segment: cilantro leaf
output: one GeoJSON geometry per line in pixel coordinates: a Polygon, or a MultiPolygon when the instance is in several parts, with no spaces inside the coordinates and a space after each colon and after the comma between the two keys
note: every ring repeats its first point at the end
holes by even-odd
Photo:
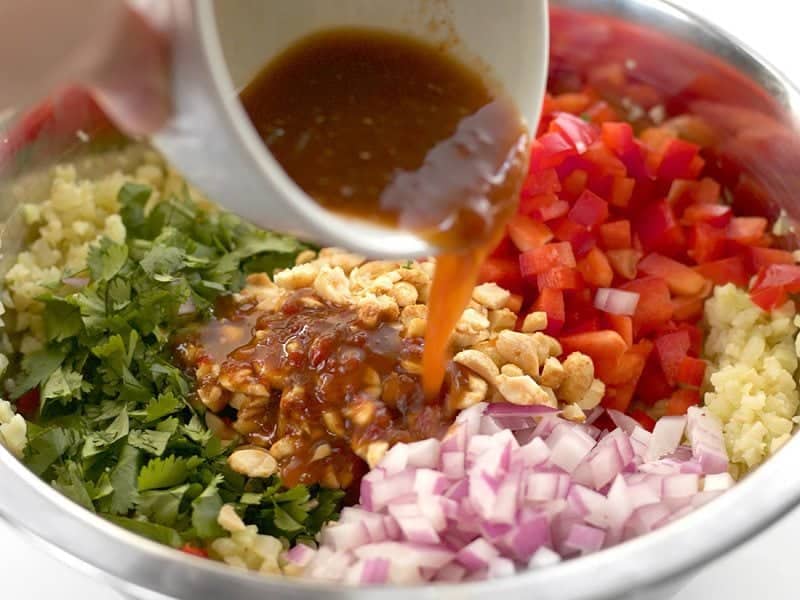
{"type": "Polygon", "coordinates": [[[88,458],[94,456],[100,453],[116,442],[127,436],[129,432],[129,419],[127,411],[124,407],[119,414],[105,430],[93,432],[87,436],[82,452],[82,458],[88,458]]]}
{"type": "Polygon", "coordinates": [[[137,509],[139,513],[157,523],[166,526],[174,526],[179,516],[181,503],[190,487],[188,483],[184,485],[164,490],[154,490],[141,493],[137,501],[137,509]]]}
{"type": "Polygon", "coordinates": [[[183,267],[185,254],[180,248],[168,246],[167,247],[156,245],[143,258],[140,263],[141,268],[149,275],[161,282],[167,282],[172,280],[171,276],[183,267]]]}
{"type": "Polygon", "coordinates": [[[83,378],[81,373],[65,368],[57,368],[47,379],[41,391],[41,398],[43,403],[50,399],[56,399],[62,401],[67,401],[73,398],[79,398],[83,390],[83,378]]]}
{"type": "Polygon", "coordinates": [[[137,476],[141,459],[141,453],[133,446],[127,444],[122,447],[119,459],[110,476],[110,482],[113,488],[109,509],[113,514],[125,514],[130,510],[137,500],[138,495],[137,484],[137,476]]]}
{"type": "Polygon", "coordinates": [[[175,529],[144,520],[110,515],[103,515],[105,519],[132,532],[162,544],[177,548],[183,545],[183,540],[180,535],[175,529]]]}
{"type": "Polygon", "coordinates": [[[138,487],[139,491],[144,491],[174,487],[185,482],[189,475],[190,471],[187,459],[178,458],[173,455],[164,459],[160,458],[152,458],[141,470],[138,477],[138,487]]]}
{"type": "Polygon", "coordinates": [[[60,427],[53,427],[43,431],[29,440],[26,462],[27,466],[40,477],[75,444],[78,439],[78,433],[72,430],[60,427]]]}
{"type": "Polygon", "coordinates": [[[44,309],[42,314],[45,328],[45,334],[48,341],[52,341],[59,342],[74,336],[80,332],[82,324],[79,306],[65,299],[51,295],[49,296],[38,298],[44,304],[44,309]]]}
{"type": "Polygon", "coordinates": [[[162,419],[179,411],[183,406],[182,402],[169,391],[160,395],[148,404],[146,411],[146,422],[153,422],[162,419]]]}
{"type": "Polygon", "coordinates": [[[75,461],[70,461],[63,467],[58,469],[58,478],[51,484],[60,492],[81,506],[93,512],[95,511],[94,505],[85,484],[83,474],[79,465],[75,461]]]}
{"type": "Polygon", "coordinates": [[[217,522],[219,512],[223,505],[218,489],[219,484],[222,482],[222,475],[216,475],[197,499],[192,502],[192,523],[198,536],[203,539],[212,539],[224,535],[224,531],[217,522]]]}
{"type": "Polygon", "coordinates": [[[22,361],[22,368],[24,375],[15,385],[12,397],[14,399],[18,398],[26,392],[44,383],[63,362],[66,356],[66,352],[63,348],[57,347],[46,347],[46,348],[33,352],[25,356],[22,361]]]}
{"type": "Polygon", "coordinates": [[[165,432],[154,430],[135,430],[130,432],[128,442],[130,445],[159,458],[165,451],[168,443],[172,435],[170,432],[165,432]]]}
{"type": "Polygon", "coordinates": [[[96,244],[90,247],[87,259],[87,264],[93,281],[103,282],[109,281],[117,275],[126,263],[128,256],[128,246],[124,243],[116,243],[109,239],[104,237],[96,244]]]}

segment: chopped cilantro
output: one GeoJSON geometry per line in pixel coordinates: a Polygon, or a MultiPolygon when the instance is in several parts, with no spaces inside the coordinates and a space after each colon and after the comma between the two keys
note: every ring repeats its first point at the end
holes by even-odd
{"type": "Polygon", "coordinates": [[[32,429],[25,461],[31,469],[77,503],[134,532],[175,547],[191,541],[208,540],[225,534],[216,521],[220,506],[233,502],[248,523],[257,525],[262,532],[292,540],[312,538],[325,521],[335,517],[343,495],[338,491],[302,486],[285,489],[278,478],[250,481],[230,470],[226,461],[230,449],[206,428],[202,406],[192,402],[192,382],[172,361],[171,336],[188,322],[181,308],[188,302],[196,308],[191,318],[208,318],[218,295],[239,291],[249,273],[290,266],[304,246],[292,238],[259,230],[230,214],[196,206],[185,192],[149,207],[152,190],[141,184],[127,184],[119,190],[120,213],[128,234],[123,244],[104,239],[89,249],[86,268],[78,274],[91,278],[84,288],[54,285],[39,299],[44,305],[45,347],[22,359],[13,397],[38,387],[42,413],[32,429]]]}

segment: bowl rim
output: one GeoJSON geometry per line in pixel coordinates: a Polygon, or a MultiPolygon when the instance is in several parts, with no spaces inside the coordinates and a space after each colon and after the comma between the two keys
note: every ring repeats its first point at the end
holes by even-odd
{"type": "MultiPolygon", "coordinates": [[[[519,594],[522,589],[535,590],[541,600],[620,597],[634,590],[663,585],[673,578],[689,574],[770,526],[800,501],[800,478],[786,477],[791,466],[800,462],[800,440],[796,435],[771,459],[719,498],[661,529],[606,550],[540,570],[530,570],[510,577],[466,584],[441,584],[412,587],[385,586],[347,587],[317,581],[270,576],[235,570],[225,565],[180,553],[111,524],[70,501],[35,475],[5,449],[0,446],[0,480],[7,482],[0,498],[0,514],[16,526],[39,539],[61,555],[73,557],[72,562],[125,592],[154,597],[195,598],[199,599],[225,597],[234,586],[239,599],[261,599],[266,591],[280,598],[315,598],[324,592],[331,600],[360,599],[405,600],[411,592],[421,600],[479,597],[489,594],[519,594]]],[[[668,33],[720,56],[719,47],[736,53],[721,58],[746,73],[767,89],[780,90],[784,96],[778,99],[793,113],[800,105],[800,93],[786,77],[743,43],[706,20],[665,0],[610,0],[601,7],[591,0],[567,0],[556,3],[561,7],[625,18],[630,23],[668,33]],[[678,24],[690,24],[698,36],[700,31],[718,48],[680,34],[678,24]],[[673,28],[662,27],[665,19],[673,28]]]]}

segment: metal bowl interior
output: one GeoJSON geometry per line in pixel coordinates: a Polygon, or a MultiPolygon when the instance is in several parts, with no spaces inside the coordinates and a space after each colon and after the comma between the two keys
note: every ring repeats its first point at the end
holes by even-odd
{"type": "MultiPolygon", "coordinates": [[[[608,550],[553,567],[485,583],[414,588],[342,588],[314,582],[258,576],[178,553],[113,526],[75,505],[38,479],[4,450],[0,449],[0,479],[5,482],[0,502],[0,515],[115,586],[138,597],[210,598],[308,598],[401,600],[413,593],[419,600],[532,594],[541,600],[653,597],[666,586],[768,527],[800,500],[800,477],[787,476],[800,461],[800,440],[795,438],[767,463],[717,500],[663,529],[608,550]]],[[[551,85],[579,84],[600,66],[615,62],[634,66],[641,80],[665,93],[668,113],[687,111],[702,115],[719,135],[712,152],[714,173],[727,185],[742,213],[776,213],[781,210],[800,217],[800,205],[792,197],[800,192],[800,145],[793,121],[800,97],[793,87],[762,59],[712,25],[667,4],[648,0],[567,0],[552,7],[551,85]]],[[[135,156],[136,147],[119,150],[119,141],[91,103],[76,96],[67,96],[26,117],[0,141],[0,217],[7,222],[2,233],[5,252],[21,242],[13,214],[21,199],[34,200],[45,193],[48,178],[43,166],[56,160],[82,160],[86,171],[111,168],[135,156]],[[78,129],[90,134],[91,143],[75,141],[78,129]]]]}

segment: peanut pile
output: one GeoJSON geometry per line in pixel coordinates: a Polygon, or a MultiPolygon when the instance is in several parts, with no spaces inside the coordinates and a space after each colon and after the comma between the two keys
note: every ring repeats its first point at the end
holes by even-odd
{"type": "MultiPolygon", "coordinates": [[[[320,398],[320,390],[300,389],[285,376],[267,372],[255,362],[232,370],[226,360],[211,360],[200,346],[187,350],[190,361],[194,358],[198,383],[197,396],[210,411],[207,420],[224,437],[247,436],[249,444],[233,452],[228,462],[235,471],[251,477],[266,477],[279,470],[281,463],[305,450],[311,462],[330,459],[334,440],[349,446],[354,454],[373,466],[397,438],[375,436],[375,425],[384,413],[395,409],[402,394],[419,384],[421,344],[427,325],[427,304],[435,263],[432,259],[418,262],[367,261],[360,256],[329,247],[317,253],[302,252],[293,268],[276,273],[272,281],[264,274],[251,275],[245,288],[233,299],[237,304],[255,306],[253,312],[265,316],[282,310],[287,301],[296,302],[299,293],[301,308],[330,307],[342,312],[352,311],[355,324],[366,332],[389,326],[406,342],[413,341],[418,351],[397,356],[398,366],[388,376],[363,365],[363,387],[343,404],[321,412],[321,423],[307,423],[265,443],[259,444],[258,428],[264,428],[264,414],[277,408],[277,427],[280,431],[283,407],[312,398],[320,398]],[[237,412],[230,426],[213,414],[232,410],[237,412]]],[[[519,315],[509,307],[512,294],[491,282],[475,287],[470,305],[464,310],[450,341],[454,359],[449,372],[459,383],[446,386],[440,409],[449,423],[456,412],[482,401],[560,407],[564,417],[579,422],[585,420],[587,411],[598,405],[604,394],[604,384],[595,377],[591,358],[576,351],[561,361],[562,349],[557,340],[542,333],[548,324],[545,313],[532,312],[524,318],[518,331],[519,315]]],[[[354,477],[332,463],[319,480],[328,487],[347,487],[354,477]]],[[[242,345],[266,339],[269,332],[253,326],[252,339],[240,339],[242,345]]],[[[307,349],[286,344],[285,352],[314,355],[316,340],[307,349]]]]}

